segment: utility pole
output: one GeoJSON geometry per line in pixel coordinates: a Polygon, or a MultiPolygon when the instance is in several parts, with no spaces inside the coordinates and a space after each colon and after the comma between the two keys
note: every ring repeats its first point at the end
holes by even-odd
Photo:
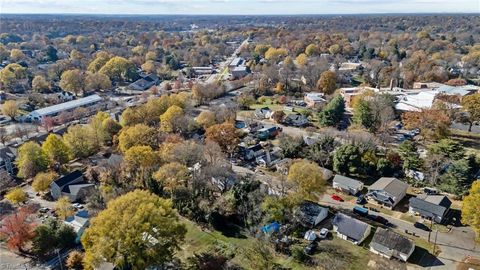
{"type": "Polygon", "coordinates": [[[431,217],[430,222],[431,220],[430,229],[428,235],[428,241],[430,244],[430,238],[433,225],[433,217],[431,217]]]}
{"type": "Polygon", "coordinates": [[[434,243],[433,248],[433,252],[431,253],[435,256],[436,245],[438,232],[438,228],[436,231],[434,243]]]}

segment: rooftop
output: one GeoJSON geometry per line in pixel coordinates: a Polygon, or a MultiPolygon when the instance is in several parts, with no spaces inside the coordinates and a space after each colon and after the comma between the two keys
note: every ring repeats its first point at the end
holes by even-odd
{"type": "Polygon", "coordinates": [[[337,213],[334,218],[333,225],[337,227],[337,230],[340,234],[345,235],[354,240],[358,241],[362,239],[366,231],[370,226],[366,223],[351,217],[341,213],[337,213]]]}
{"type": "Polygon", "coordinates": [[[404,254],[409,254],[414,246],[413,242],[407,238],[401,235],[390,230],[385,229],[378,227],[372,239],[371,244],[379,244],[390,249],[398,251],[404,254]]]}
{"type": "Polygon", "coordinates": [[[361,188],[363,185],[363,183],[357,180],[344,176],[337,174],[334,177],[333,182],[335,182],[340,184],[343,186],[350,187],[356,189],[361,188]]]}
{"type": "Polygon", "coordinates": [[[371,190],[382,190],[386,192],[392,196],[398,199],[400,195],[406,191],[409,185],[406,183],[395,178],[389,177],[382,177],[379,179],[368,188],[369,192],[371,190]]]}
{"type": "Polygon", "coordinates": [[[58,104],[33,111],[31,114],[35,114],[35,113],[41,116],[45,116],[73,109],[82,106],[101,101],[103,99],[97,94],[78,99],[58,104]]]}

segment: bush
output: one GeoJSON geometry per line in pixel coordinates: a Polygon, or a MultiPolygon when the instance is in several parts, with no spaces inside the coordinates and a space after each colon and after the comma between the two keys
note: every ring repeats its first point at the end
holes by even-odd
{"type": "Polygon", "coordinates": [[[294,247],[292,250],[292,257],[293,257],[295,261],[300,262],[302,263],[307,261],[309,257],[308,255],[304,253],[303,249],[300,247],[294,247]]]}

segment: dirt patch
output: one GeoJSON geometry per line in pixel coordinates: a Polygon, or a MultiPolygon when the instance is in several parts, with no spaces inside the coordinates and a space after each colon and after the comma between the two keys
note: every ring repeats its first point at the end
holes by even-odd
{"type": "Polygon", "coordinates": [[[467,257],[458,265],[457,270],[469,270],[471,269],[480,270],[480,258],[477,258],[467,257]]]}

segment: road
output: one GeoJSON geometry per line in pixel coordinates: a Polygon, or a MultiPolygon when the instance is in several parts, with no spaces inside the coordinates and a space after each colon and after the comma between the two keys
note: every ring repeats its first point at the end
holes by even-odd
{"type": "MultiPolygon", "coordinates": [[[[421,263],[424,265],[433,265],[428,267],[424,267],[424,269],[456,269],[457,263],[467,256],[480,257],[480,245],[476,245],[474,232],[468,227],[455,227],[449,232],[438,232],[436,242],[441,251],[437,258],[438,258],[438,262],[432,261],[425,261],[421,263]]],[[[412,223],[381,213],[374,213],[388,219],[392,223],[395,230],[402,231],[408,230],[410,233],[414,233],[418,236],[425,240],[428,240],[428,232],[414,227],[412,223]]],[[[350,201],[340,202],[333,200],[328,194],[324,194],[321,199],[321,203],[336,208],[346,210],[351,210],[356,205],[355,202],[350,201]]],[[[434,241],[436,232],[435,231],[431,233],[431,240],[434,241]]]]}
{"type": "Polygon", "coordinates": [[[249,39],[247,38],[239,45],[231,56],[227,57],[227,59],[219,64],[218,69],[219,71],[220,69],[220,73],[213,74],[208,77],[205,81],[206,84],[210,84],[224,79],[224,78],[228,73],[228,65],[240,52],[241,48],[247,44],[249,39]]]}

